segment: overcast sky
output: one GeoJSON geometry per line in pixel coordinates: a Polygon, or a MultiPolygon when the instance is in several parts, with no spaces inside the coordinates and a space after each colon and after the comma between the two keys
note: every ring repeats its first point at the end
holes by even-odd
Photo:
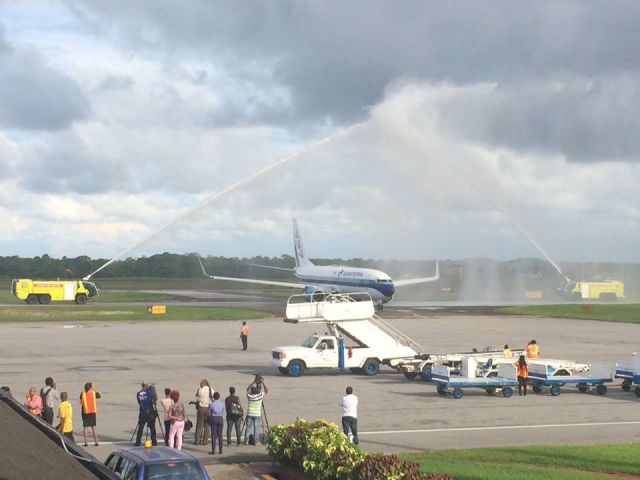
{"type": "Polygon", "coordinates": [[[219,198],[131,252],[132,256],[170,251],[232,256],[292,254],[291,218],[297,216],[310,256],[439,259],[485,256],[500,259],[542,256],[527,239],[524,229],[558,261],[640,261],[640,134],[640,3],[633,1],[441,2],[329,1],[90,1],[0,2],[0,255],[113,256],[143,240],[214,193],[297,151],[299,155],[245,186],[219,198]],[[328,142],[309,147],[326,136],[328,142]]]}

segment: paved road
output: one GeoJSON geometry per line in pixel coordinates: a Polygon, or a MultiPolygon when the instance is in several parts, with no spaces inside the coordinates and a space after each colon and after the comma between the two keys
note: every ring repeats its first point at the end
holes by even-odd
{"type": "MultiPolygon", "coordinates": [[[[240,351],[239,322],[105,322],[86,324],[7,323],[2,325],[0,383],[10,385],[16,397],[24,395],[30,385],[39,385],[47,374],[55,377],[60,390],[67,390],[75,400],[84,382],[94,381],[103,396],[98,417],[99,431],[104,442],[128,442],[136,422],[135,394],[142,379],[154,380],[160,389],[166,386],[179,389],[186,400],[191,400],[200,379],[205,378],[225,393],[231,384],[241,390],[261,371],[270,390],[265,403],[270,423],[289,422],[297,417],[324,418],[338,423],[341,415],[337,403],[347,385],[352,385],[360,398],[359,420],[363,446],[369,450],[394,451],[568,442],[584,443],[640,441],[640,399],[613,386],[605,397],[567,390],[558,397],[535,395],[505,399],[470,390],[461,401],[437,396],[433,385],[409,380],[390,370],[372,378],[334,372],[316,373],[298,378],[283,377],[268,363],[272,346],[299,343],[315,329],[310,325],[292,325],[273,318],[253,321],[248,353],[240,351]]],[[[413,337],[429,352],[447,352],[507,343],[521,347],[532,338],[538,339],[543,356],[612,363],[625,359],[640,347],[640,325],[573,320],[500,316],[459,315],[430,313],[428,317],[415,316],[390,320],[393,324],[413,337]]],[[[233,447],[224,455],[235,459],[260,452],[260,448],[233,447]]],[[[106,445],[94,450],[97,457],[104,457],[114,446],[106,445]]],[[[79,408],[74,411],[76,432],[80,432],[79,408]]]]}

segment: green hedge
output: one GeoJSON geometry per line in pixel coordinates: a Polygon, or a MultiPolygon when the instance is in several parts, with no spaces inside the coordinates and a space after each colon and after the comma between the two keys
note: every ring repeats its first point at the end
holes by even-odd
{"type": "Polygon", "coordinates": [[[282,464],[301,469],[316,480],[451,480],[448,475],[426,475],[421,473],[417,464],[402,460],[395,455],[375,454],[366,454],[357,446],[350,443],[348,437],[341,432],[335,424],[322,420],[311,422],[298,418],[295,423],[276,425],[269,430],[267,448],[274,460],[282,464]]]}

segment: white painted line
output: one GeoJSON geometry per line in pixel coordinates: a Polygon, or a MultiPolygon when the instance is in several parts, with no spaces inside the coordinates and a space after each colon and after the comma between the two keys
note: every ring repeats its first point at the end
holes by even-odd
{"type": "Polygon", "coordinates": [[[467,431],[505,430],[518,429],[534,429],[553,428],[576,427],[610,426],[621,425],[640,425],[640,421],[621,421],[619,422],[602,422],[580,423],[558,424],[523,425],[492,426],[488,427],[466,427],[450,428],[428,429],[402,430],[373,431],[369,432],[358,432],[358,435],[370,435],[393,434],[422,433],[462,432],[467,431]]]}

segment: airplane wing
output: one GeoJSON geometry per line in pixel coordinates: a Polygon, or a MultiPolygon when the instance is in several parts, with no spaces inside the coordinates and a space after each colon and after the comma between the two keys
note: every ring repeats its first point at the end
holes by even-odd
{"type": "Polygon", "coordinates": [[[270,266],[258,264],[247,263],[246,265],[256,267],[275,270],[284,271],[294,272],[295,270],[292,268],[287,268],[272,266],[270,266]]]}
{"type": "Polygon", "coordinates": [[[198,259],[203,273],[206,277],[216,280],[233,281],[243,283],[263,285],[278,286],[290,288],[295,288],[300,289],[305,287],[305,285],[300,283],[286,282],[252,279],[241,278],[233,277],[215,276],[207,274],[201,259],[198,255],[198,259]]]}
{"type": "Polygon", "coordinates": [[[394,280],[393,284],[397,287],[401,287],[418,284],[422,283],[426,283],[436,281],[440,278],[439,268],[439,264],[440,263],[436,262],[435,275],[431,277],[426,277],[410,279],[400,280],[394,280]]]}

